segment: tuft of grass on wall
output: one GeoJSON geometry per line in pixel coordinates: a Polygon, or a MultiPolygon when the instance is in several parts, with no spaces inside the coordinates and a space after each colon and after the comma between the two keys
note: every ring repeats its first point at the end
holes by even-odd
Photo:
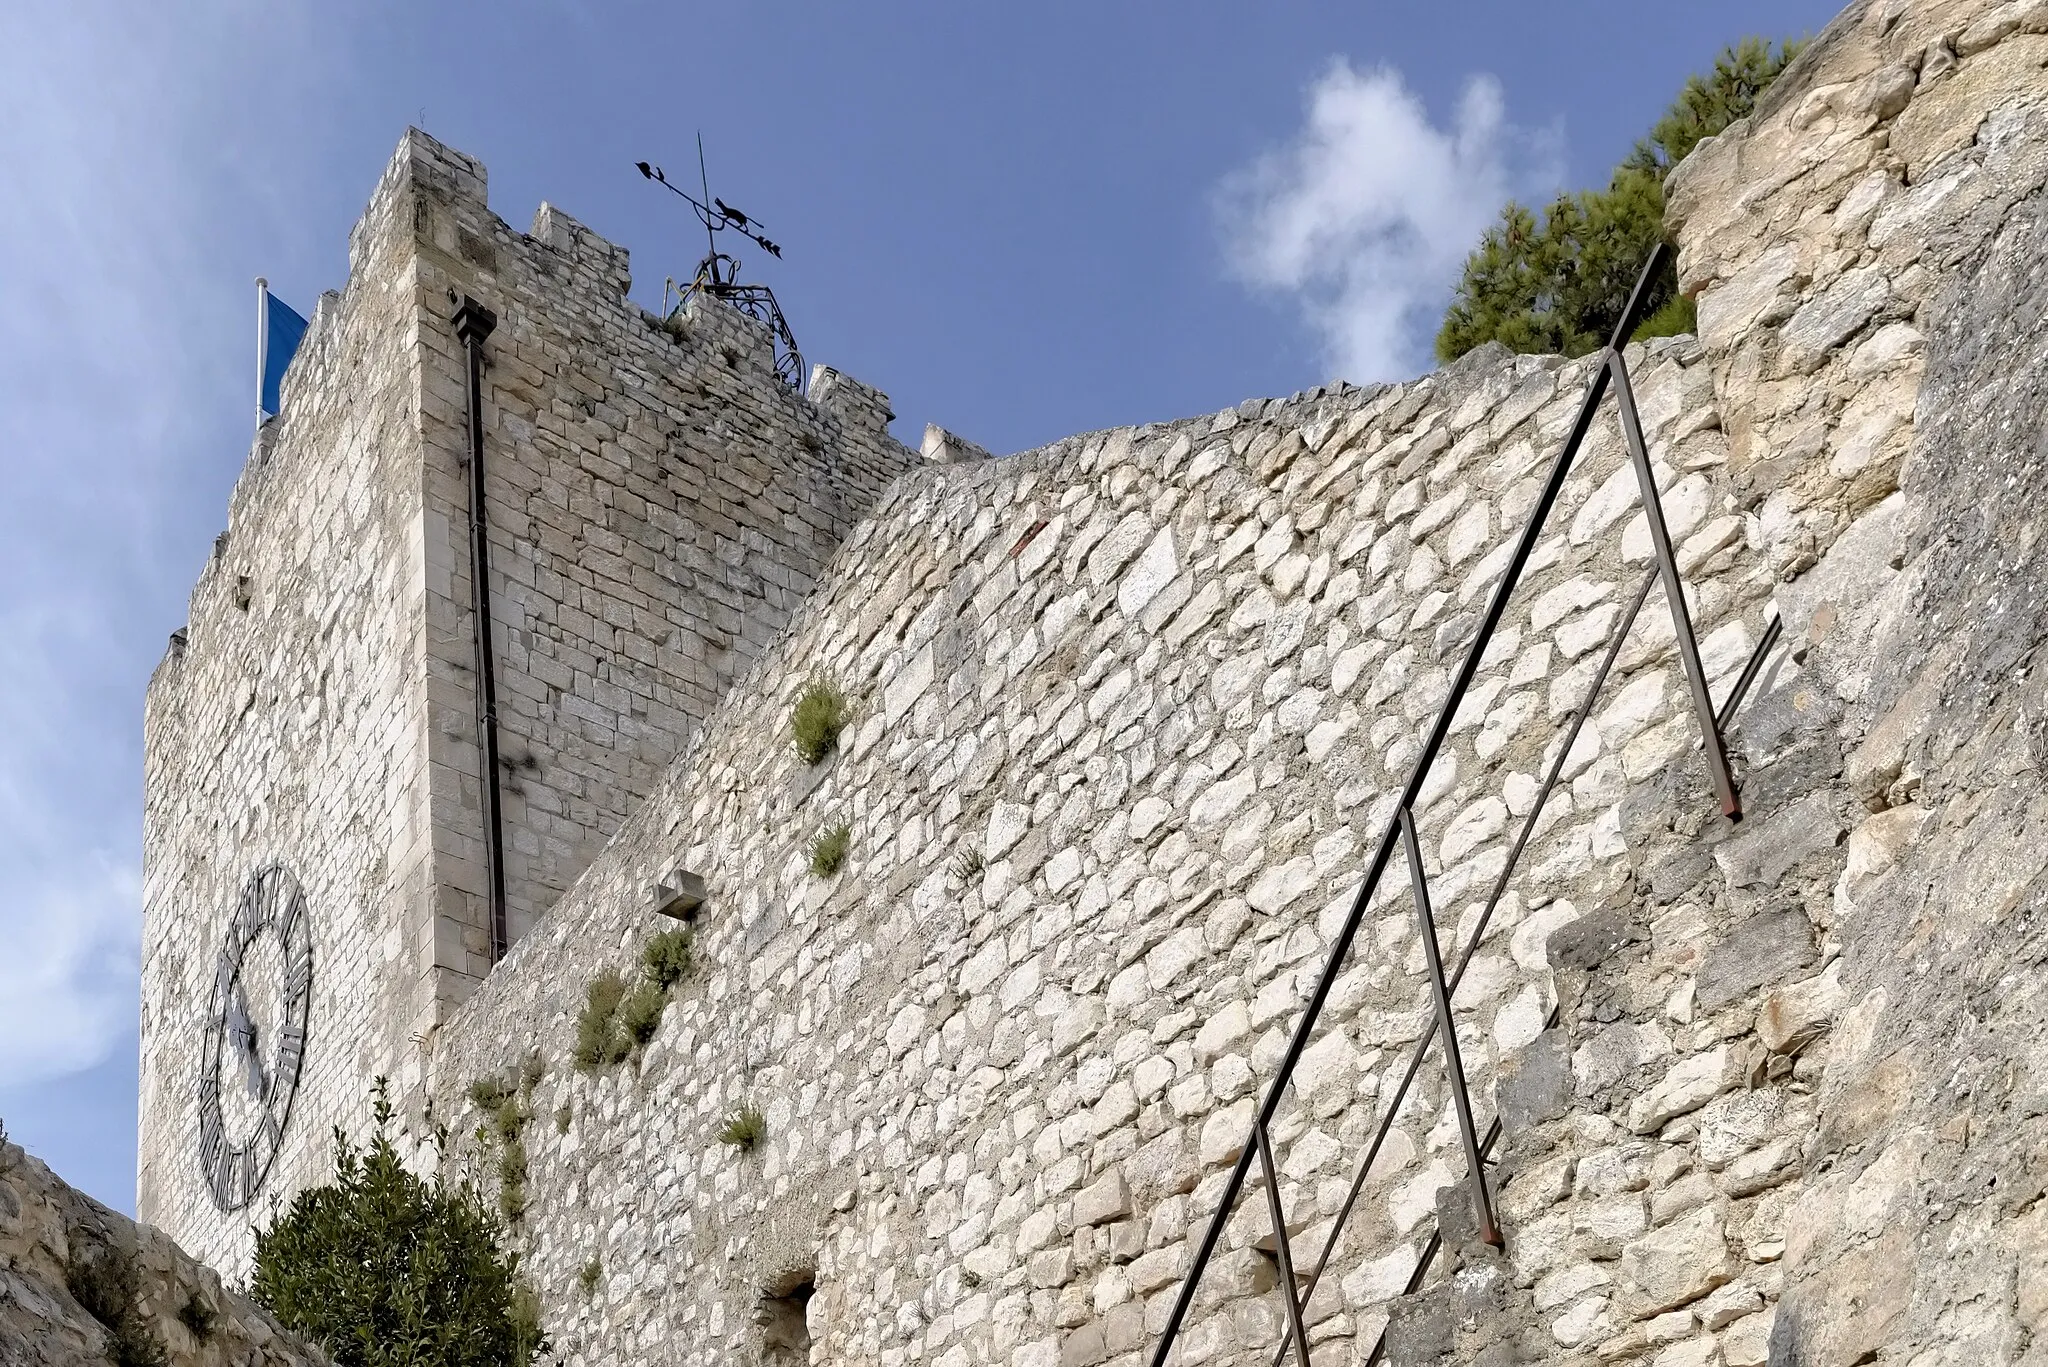
{"type": "Polygon", "coordinates": [[[594,1256],[585,1263],[579,1275],[579,1283],[583,1294],[587,1297],[594,1295],[602,1281],[603,1271],[601,1260],[594,1256]]]}
{"type": "Polygon", "coordinates": [[[693,932],[687,927],[680,927],[656,934],[642,950],[642,969],[647,979],[665,991],[690,973],[694,965],[693,932]]]}
{"type": "Polygon", "coordinates": [[[1639,323],[1629,341],[1641,341],[1654,338],[1693,334],[1697,332],[1697,316],[1695,301],[1683,295],[1676,295],[1639,323]]]}
{"type": "Polygon", "coordinates": [[[736,1147],[744,1152],[750,1151],[764,1139],[766,1134],[765,1120],[759,1111],[748,1105],[742,1105],[729,1114],[718,1136],[720,1142],[736,1147]]]}
{"type": "Polygon", "coordinates": [[[198,1292],[192,1292],[177,1312],[177,1318],[201,1345],[208,1343],[213,1335],[217,1314],[201,1297],[198,1292]]]}
{"type": "Polygon", "coordinates": [[[643,979],[623,1000],[618,1011],[617,1027],[633,1048],[641,1048],[651,1041],[658,1028],[668,998],[665,990],[655,982],[643,979]]]}
{"type": "Polygon", "coordinates": [[[844,864],[849,850],[851,833],[849,824],[842,821],[821,832],[812,843],[809,854],[809,868],[814,877],[827,878],[837,873],[844,864]]]}
{"type": "Polygon", "coordinates": [[[138,1307],[139,1271],[134,1253],[115,1244],[93,1245],[82,1239],[71,1245],[71,1256],[65,1270],[66,1287],[74,1300],[105,1328],[104,1353],[115,1367],[166,1367],[167,1353],[151,1332],[138,1307]]]}
{"type": "Polygon", "coordinates": [[[808,764],[819,764],[835,749],[848,717],[847,702],[842,692],[828,680],[815,679],[808,683],[796,702],[791,715],[791,739],[797,754],[808,764]]]}
{"type": "Polygon", "coordinates": [[[619,1009],[627,991],[623,977],[614,970],[607,970],[587,984],[586,1003],[579,1014],[574,1058],[577,1069],[587,1073],[625,1060],[632,1046],[618,1026],[619,1009]]]}

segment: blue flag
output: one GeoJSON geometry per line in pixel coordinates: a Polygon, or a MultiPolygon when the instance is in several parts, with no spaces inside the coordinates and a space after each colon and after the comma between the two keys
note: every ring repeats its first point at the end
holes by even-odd
{"type": "Polygon", "coordinates": [[[269,293],[266,285],[259,281],[262,295],[262,310],[259,321],[260,412],[266,416],[280,412],[280,388],[282,378],[308,326],[306,319],[269,293]]]}

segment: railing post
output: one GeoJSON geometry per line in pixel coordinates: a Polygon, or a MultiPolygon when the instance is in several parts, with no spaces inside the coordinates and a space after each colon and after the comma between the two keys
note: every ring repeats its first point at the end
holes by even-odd
{"type": "Polygon", "coordinates": [[[1472,1114],[1467,1085],[1451,1012],[1451,1005],[1429,900],[1421,854],[1411,811],[1404,806],[1399,813],[1401,832],[1410,867],[1414,901],[1435,1004],[1437,1025],[1468,1165],[1471,1193],[1478,1219],[1481,1240],[1498,1248],[1502,1243],[1485,1177],[1482,1155],[1472,1114]]]}
{"type": "Polygon", "coordinates": [[[1608,348],[1604,364],[1612,376],[1624,435],[1639,484],[1649,533],[1671,612],[1679,648],[1702,733],[1712,781],[1723,811],[1730,820],[1740,820],[1742,813],[1719,723],[1715,713],[1663,513],[1625,362],[1618,346],[1608,348]]]}
{"type": "Polygon", "coordinates": [[[1255,1122],[1256,1143],[1265,1178],[1269,1209],[1275,1232],[1275,1256],[1293,1343],[1299,1357],[1300,1367],[1311,1367],[1301,1303],[1295,1283],[1291,1250],[1279,1188],[1279,1172],[1273,1156],[1267,1127],[1262,1123],[1255,1122]]]}

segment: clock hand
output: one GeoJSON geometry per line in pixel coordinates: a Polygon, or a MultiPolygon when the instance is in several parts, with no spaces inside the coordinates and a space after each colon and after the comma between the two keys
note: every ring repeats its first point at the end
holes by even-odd
{"type": "Polygon", "coordinates": [[[245,1087],[250,1096],[260,1098],[264,1089],[264,1075],[257,1046],[257,1027],[248,1012],[244,991],[239,979],[235,982],[234,997],[230,1005],[230,1029],[243,1056],[245,1067],[245,1087]]]}

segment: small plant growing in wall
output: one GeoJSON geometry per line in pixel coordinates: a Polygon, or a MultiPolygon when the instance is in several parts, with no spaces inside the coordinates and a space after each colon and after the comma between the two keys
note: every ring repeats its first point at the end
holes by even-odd
{"type": "Polygon", "coordinates": [[[137,1306],[139,1272],[133,1252],[116,1244],[95,1242],[74,1231],[70,1244],[70,1259],[65,1270],[66,1287],[73,1299],[105,1329],[103,1351],[115,1367],[163,1367],[168,1362],[163,1345],[156,1340],[137,1306]]]}
{"type": "MultiPolygon", "coordinates": [[[[642,949],[639,978],[631,986],[617,970],[608,970],[587,984],[585,1005],[579,1013],[574,1061],[578,1070],[587,1073],[624,1062],[652,1041],[674,988],[695,966],[693,933],[688,927],[679,927],[653,936],[642,949]]],[[[558,1119],[561,1128],[566,1129],[566,1121],[558,1119]]]]}
{"type": "Polygon", "coordinates": [[[822,679],[812,679],[798,697],[791,716],[791,735],[795,750],[805,763],[814,765],[821,762],[835,749],[848,717],[847,702],[842,692],[830,682],[822,679]]]}
{"type": "Polygon", "coordinates": [[[630,1055],[631,1045],[618,1023],[619,1009],[628,989],[623,977],[614,970],[607,970],[587,984],[585,1005],[579,1013],[574,1061],[579,1071],[590,1072],[622,1061],[630,1055]]]}
{"type": "Polygon", "coordinates": [[[680,927],[656,934],[642,950],[642,969],[646,977],[665,992],[689,974],[694,965],[693,933],[689,927],[680,927]]]}
{"type": "Polygon", "coordinates": [[[728,1115],[718,1136],[720,1142],[737,1148],[744,1152],[752,1151],[766,1136],[766,1124],[763,1115],[751,1106],[743,1104],[728,1115]]]}
{"type": "Polygon", "coordinates": [[[621,1002],[618,1013],[618,1028],[632,1049],[644,1048],[654,1037],[667,1001],[667,993],[663,986],[652,980],[643,978],[621,1002]]]}
{"type": "Polygon", "coordinates": [[[176,1314],[178,1319],[199,1344],[204,1345],[212,1338],[217,1317],[216,1313],[196,1291],[189,1295],[176,1314]]]}
{"type": "Polygon", "coordinates": [[[527,1154],[523,1139],[525,1128],[532,1115],[532,1091],[544,1075],[544,1066],[537,1052],[530,1055],[511,1080],[489,1077],[472,1082],[468,1097],[486,1117],[486,1123],[478,1129],[479,1142],[489,1143],[494,1138],[498,1148],[497,1170],[499,1211],[508,1224],[516,1226],[523,1220],[526,1207],[527,1154]]]}
{"type": "Polygon", "coordinates": [[[828,878],[837,873],[843,865],[849,851],[851,831],[848,822],[839,822],[819,834],[812,842],[809,853],[809,868],[814,877],[828,878]]]}
{"type": "Polygon", "coordinates": [[[583,1295],[587,1298],[594,1295],[602,1282],[603,1270],[601,1259],[593,1257],[584,1264],[579,1275],[579,1282],[583,1295]]]}

